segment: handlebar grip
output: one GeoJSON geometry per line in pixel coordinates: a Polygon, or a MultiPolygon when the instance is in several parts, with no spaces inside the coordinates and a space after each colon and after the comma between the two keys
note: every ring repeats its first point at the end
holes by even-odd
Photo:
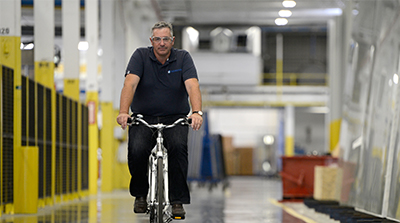
{"type": "Polygon", "coordinates": [[[134,119],[131,117],[130,117],[127,119],[127,123],[130,124],[132,123],[134,119]]]}

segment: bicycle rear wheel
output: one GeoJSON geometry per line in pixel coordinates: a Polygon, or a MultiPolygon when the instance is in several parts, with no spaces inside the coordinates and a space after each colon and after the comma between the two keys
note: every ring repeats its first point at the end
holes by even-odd
{"type": "Polygon", "coordinates": [[[164,185],[163,166],[163,158],[161,157],[160,156],[157,160],[157,199],[158,203],[157,208],[157,213],[156,217],[157,223],[162,223],[164,222],[163,215],[164,215],[163,212],[165,203],[164,194],[164,185]]]}

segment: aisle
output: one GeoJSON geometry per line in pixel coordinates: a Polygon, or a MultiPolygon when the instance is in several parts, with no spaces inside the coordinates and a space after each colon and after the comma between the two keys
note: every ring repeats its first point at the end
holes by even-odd
{"type": "MultiPolygon", "coordinates": [[[[282,198],[282,190],[281,181],[277,180],[268,180],[264,178],[256,177],[233,177],[229,178],[230,186],[226,191],[222,190],[222,185],[219,185],[210,191],[208,187],[200,186],[194,183],[191,186],[192,204],[185,206],[187,214],[185,220],[173,221],[177,223],[181,222],[200,223],[261,223],[265,222],[272,223],[299,223],[332,222],[325,216],[318,214],[307,208],[301,203],[283,203],[276,202],[282,198]]],[[[74,201],[41,209],[36,215],[5,215],[1,217],[1,223],[17,223],[21,222],[32,223],[67,223],[71,222],[78,223],[148,223],[148,216],[143,214],[137,215],[132,212],[133,197],[132,199],[127,191],[116,191],[114,192],[74,201]]]]}

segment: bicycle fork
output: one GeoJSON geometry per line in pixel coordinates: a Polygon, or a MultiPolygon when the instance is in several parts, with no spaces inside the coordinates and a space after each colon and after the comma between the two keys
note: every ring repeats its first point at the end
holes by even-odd
{"type": "Polygon", "coordinates": [[[164,219],[167,223],[172,221],[172,214],[168,210],[170,205],[169,198],[169,192],[168,169],[168,157],[166,149],[163,145],[163,141],[162,137],[158,137],[156,145],[151,152],[151,155],[149,159],[149,171],[148,175],[150,188],[149,189],[149,199],[148,204],[154,207],[160,204],[155,203],[161,201],[156,201],[157,179],[157,166],[157,162],[158,158],[163,157],[163,169],[164,193],[164,207],[163,211],[164,219]]]}

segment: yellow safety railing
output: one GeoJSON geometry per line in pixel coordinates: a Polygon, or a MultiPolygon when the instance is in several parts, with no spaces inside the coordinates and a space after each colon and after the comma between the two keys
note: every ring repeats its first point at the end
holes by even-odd
{"type": "Polygon", "coordinates": [[[277,73],[265,73],[262,75],[262,79],[261,81],[262,85],[276,85],[297,86],[326,86],[327,84],[327,74],[325,73],[283,73],[282,77],[277,77],[277,73]]]}
{"type": "Polygon", "coordinates": [[[21,86],[14,87],[14,74],[13,69],[1,65],[0,82],[0,115],[1,119],[0,128],[0,213],[34,213],[40,207],[62,201],[69,200],[86,195],[89,187],[88,174],[89,167],[88,144],[88,110],[86,105],[60,94],[56,94],[53,89],[48,88],[24,76],[21,77],[21,86]],[[14,91],[20,91],[21,99],[21,107],[15,107],[14,91]],[[14,128],[20,128],[21,137],[14,137],[14,128]],[[15,138],[20,139],[20,148],[15,148],[15,138]],[[20,126],[14,126],[15,119],[19,119],[20,126]],[[18,183],[14,182],[24,182],[24,184],[18,183]]]}

